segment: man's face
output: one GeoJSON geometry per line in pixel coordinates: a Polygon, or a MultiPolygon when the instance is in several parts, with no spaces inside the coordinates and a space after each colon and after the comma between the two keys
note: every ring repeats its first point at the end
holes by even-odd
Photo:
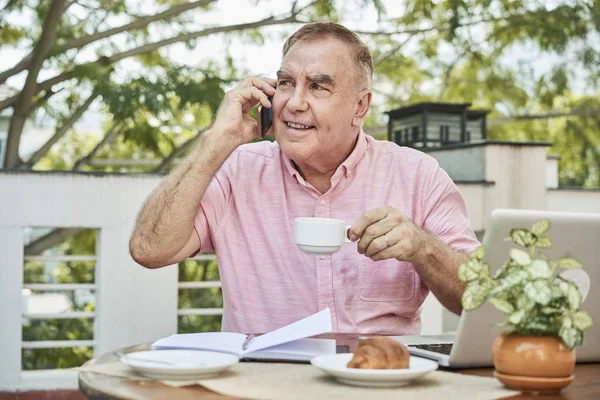
{"type": "Polygon", "coordinates": [[[370,104],[370,91],[365,90],[366,82],[360,74],[359,66],[352,59],[348,45],[334,39],[319,39],[298,42],[290,49],[284,58],[279,72],[277,90],[273,100],[274,114],[273,118],[274,134],[283,152],[303,170],[307,168],[324,173],[336,168],[347,157],[354,147],[363,118],[360,100],[368,92],[366,101],[370,104]]]}

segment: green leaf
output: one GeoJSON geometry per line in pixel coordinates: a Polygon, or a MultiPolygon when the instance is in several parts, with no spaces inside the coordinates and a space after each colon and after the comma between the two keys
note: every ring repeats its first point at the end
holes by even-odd
{"type": "Polygon", "coordinates": [[[525,294],[531,299],[537,303],[543,305],[547,305],[551,300],[551,290],[547,280],[540,279],[533,282],[529,282],[525,285],[524,290],[525,294]]]}
{"type": "Polygon", "coordinates": [[[473,268],[476,263],[472,260],[468,260],[468,261],[463,263],[459,265],[459,269],[458,276],[461,281],[466,282],[471,282],[479,277],[479,273],[473,268]]]}
{"type": "Polygon", "coordinates": [[[513,313],[514,309],[514,307],[507,301],[502,299],[496,298],[490,298],[489,301],[492,305],[500,311],[506,314],[508,314],[513,313]]]}
{"type": "Polygon", "coordinates": [[[569,290],[568,288],[567,298],[570,308],[570,309],[574,311],[578,309],[581,303],[581,295],[577,286],[573,284],[569,284],[569,290]]]}
{"type": "Polygon", "coordinates": [[[525,310],[520,310],[514,313],[509,316],[508,321],[509,322],[514,325],[518,325],[521,321],[525,315],[525,310]]]}
{"type": "Polygon", "coordinates": [[[576,346],[582,344],[583,340],[583,336],[581,332],[577,329],[573,327],[564,327],[560,329],[559,334],[560,338],[564,341],[567,346],[569,350],[573,350],[576,346]]]}
{"type": "Polygon", "coordinates": [[[542,248],[547,249],[552,247],[552,242],[550,238],[548,237],[538,237],[538,238],[535,243],[535,246],[539,248],[542,248]]]}
{"type": "Polygon", "coordinates": [[[484,245],[477,247],[471,256],[479,260],[481,260],[484,258],[486,251],[486,249],[484,245]]]}
{"type": "Polygon", "coordinates": [[[562,327],[565,328],[571,328],[573,324],[572,318],[567,315],[562,319],[562,327]]]}
{"type": "Polygon", "coordinates": [[[537,236],[540,236],[549,230],[551,224],[549,219],[544,219],[533,224],[531,231],[531,232],[537,236]]]}
{"type": "Polygon", "coordinates": [[[463,294],[461,302],[464,310],[468,311],[473,310],[481,306],[486,299],[491,287],[485,284],[481,284],[480,281],[471,281],[467,286],[463,294]]]}
{"type": "Polygon", "coordinates": [[[517,249],[511,249],[510,252],[510,258],[517,264],[521,266],[525,266],[529,265],[532,261],[529,255],[524,251],[517,249]]]}
{"type": "Polygon", "coordinates": [[[573,321],[573,325],[578,329],[582,331],[589,329],[593,324],[592,318],[591,317],[587,312],[583,311],[579,311],[574,313],[572,317],[573,321]]]}
{"type": "Polygon", "coordinates": [[[569,288],[570,286],[569,282],[563,280],[559,283],[558,287],[561,291],[565,297],[567,297],[569,292],[569,288]]]}
{"type": "Polygon", "coordinates": [[[527,269],[532,280],[540,278],[549,279],[552,275],[550,267],[546,261],[542,260],[534,260],[531,264],[527,269]]]}
{"type": "Polygon", "coordinates": [[[551,296],[552,300],[554,300],[562,297],[565,296],[565,295],[562,290],[558,287],[556,286],[552,286],[551,291],[551,296]]]}
{"type": "Polygon", "coordinates": [[[508,237],[516,244],[525,247],[529,246],[535,242],[535,238],[533,234],[529,231],[524,229],[512,229],[508,237]]]}
{"type": "Polygon", "coordinates": [[[526,330],[527,330],[532,334],[538,335],[545,334],[552,334],[554,333],[552,329],[551,323],[547,320],[534,320],[532,321],[527,321],[524,326],[526,330]]]}
{"type": "Polygon", "coordinates": [[[558,308],[549,307],[546,307],[542,308],[542,313],[546,315],[562,313],[562,310],[558,308]]]}
{"type": "Polygon", "coordinates": [[[495,280],[500,278],[507,272],[508,268],[507,264],[505,264],[497,270],[493,275],[492,278],[495,280]]]}
{"type": "Polygon", "coordinates": [[[514,270],[501,280],[501,286],[503,289],[507,289],[521,283],[529,277],[527,271],[521,270],[514,270]]]}
{"type": "Polygon", "coordinates": [[[516,305],[518,310],[528,310],[533,308],[536,304],[537,303],[524,294],[521,294],[517,299],[517,303],[516,305]]]}
{"type": "Polygon", "coordinates": [[[490,270],[490,265],[488,263],[484,263],[482,264],[481,265],[483,274],[485,274],[485,276],[489,276],[490,270]]]}
{"type": "Polygon", "coordinates": [[[565,258],[560,258],[557,263],[557,266],[561,268],[570,269],[579,269],[583,268],[583,264],[577,260],[573,258],[567,257],[563,257],[565,258]]]}

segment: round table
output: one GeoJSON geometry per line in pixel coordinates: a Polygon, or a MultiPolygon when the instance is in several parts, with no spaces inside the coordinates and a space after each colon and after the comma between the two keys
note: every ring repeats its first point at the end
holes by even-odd
{"type": "MultiPolygon", "coordinates": [[[[205,400],[209,399],[222,400],[238,398],[222,395],[211,391],[199,385],[178,388],[167,386],[157,382],[142,382],[116,377],[87,372],[79,372],[79,389],[88,399],[150,399],[205,400]]],[[[581,400],[592,399],[600,399],[600,362],[591,364],[577,364],[575,370],[575,379],[569,387],[562,391],[560,395],[540,396],[527,395],[523,394],[509,397],[506,399],[517,400],[533,399],[538,400],[573,399],[581,400]]],[[[97,357],[85,363],[84,366],[89,366],[115,362],[119,359],[116,353],[125,353],[148,350],[150,348],[149,343],[120,349],[97,357]]],[[[336,340],[337,345],[347,345],[353,353],[359,341],[360,334],[329,334],[318,336],[320,338],[328,338],[336,340]]],[[[478,368],[474,369],[452,370],[444,369],[442,370],[473,375],[493,377],[493,368],[478,368]]]]}

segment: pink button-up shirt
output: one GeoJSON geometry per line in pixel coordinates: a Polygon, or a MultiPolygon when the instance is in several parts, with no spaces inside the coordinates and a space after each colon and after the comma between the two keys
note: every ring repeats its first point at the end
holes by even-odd
{"type": "Polygon", "coordinates": [[[331,309],[333,330],[339,332],[418,334],[421,328],[420,309],[429,291],[412,264],[391,259],[376,262],[358,253],[356,243],[346,244],[330,257],[309,255],[299,250],[293,241],[293,220],[298,217],[320,217],[341,219],[352,225],[365,211],[387,205],[394,207],[420,226],[454,248],[470,252],[479,245],[470,226],[462,196],[450,178],[438,165],[437,161],[424,153],[389,142],[378,141],[361,132],[355,149],[331,177],[331,188],[323,195],[305,181],[277,144],[266,141],[241,146],[230,156],[212,180],[201,202],[194,225],[201,241],[201,252],[216,250],[224,298],[222,330],[247,333],[270,331],[327,308],[331,309]]]}

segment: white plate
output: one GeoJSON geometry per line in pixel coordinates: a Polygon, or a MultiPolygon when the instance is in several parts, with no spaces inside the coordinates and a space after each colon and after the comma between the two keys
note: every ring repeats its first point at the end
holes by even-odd
{"type": "Polygon", "coordinates": [[[438,364],[434,361],[425,359],[419,357],[411,356],[408,369],[367,369],[347,368],[346,365],[352,359],[353,355],[347,353],[313,357],[311,361],[312,365],[332,375],[341,382],[352,385],[358,386],[381,387],[394,387],[406,385],[411,381],[422,377],[438,368],[438,364]]]}
{"type": "Polygon", "coordinates": [[[215,376],[230,367],[239,362],[239,358],[234,355],[223,353],[193,350],[153,350],[149,351],[135,352],[126,354],[121,357],[122,362],[137,371],[144,376],[156,379],[169,380],[193,380],[215,376]]]}

